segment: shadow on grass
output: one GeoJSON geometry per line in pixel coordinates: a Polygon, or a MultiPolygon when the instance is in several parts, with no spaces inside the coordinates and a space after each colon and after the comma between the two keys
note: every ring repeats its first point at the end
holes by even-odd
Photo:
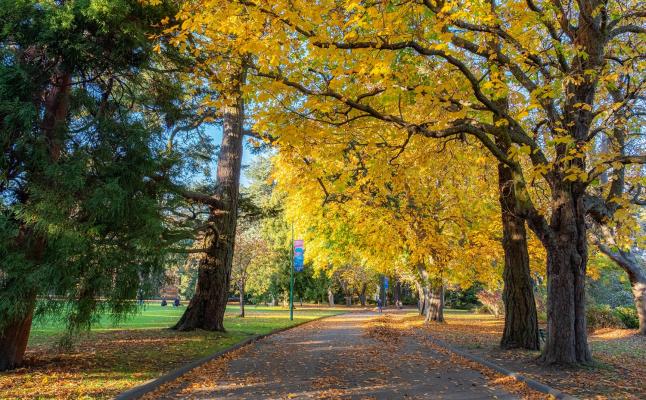
{"type": "Polygon", "coordinates": [[[231,346],[253,335],[266,333],[295,324],[339,313],[339,311],[317,310],[308,309],[296,314],[294,321],[290,321],[288,310],[248,310],[248,316],[244,318],[236,317],[232,314],[227,314],[225,320],[226,332],[210,332],[198,330],[190,332],[180,332],[167,329],[181,314],[180,310],[170,308],[168,315],[159,307],[150,307],[138,316],[119,325],[107,327],[103,324],[96,329],[79,337],[70,351],[62,351],[55,346],[64,331],[64,326],[51,323],[36,326],[31,337],[24,368],[0,374],[0,398],[34,399],[39,398],[111,398],[119,393],[187,363],[231,346]],[[168,318],[170,313],[177,313],[176,319],[168,318]]]}

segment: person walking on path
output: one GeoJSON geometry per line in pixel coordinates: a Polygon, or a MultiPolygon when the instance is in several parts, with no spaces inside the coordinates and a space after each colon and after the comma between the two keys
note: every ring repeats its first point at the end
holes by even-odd
{"type": "Polygon", "coordinates": [[[377,300],[377,304],[378,312],[381,313],[382,313],[382,301],[379,297],[377,300]]]}

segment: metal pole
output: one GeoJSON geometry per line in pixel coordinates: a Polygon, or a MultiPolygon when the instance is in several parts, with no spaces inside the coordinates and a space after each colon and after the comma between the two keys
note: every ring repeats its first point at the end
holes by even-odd
{"type": "Polygon", "coordinates": [[[293,300],[294,278],[294,229],[293,222],[291,228],[292,233],[291,240],[291,252],[290,261],[291,259],[290,268],[290,300],[289,298],[290,304],[290,321],[293,320],[293,300]]]}

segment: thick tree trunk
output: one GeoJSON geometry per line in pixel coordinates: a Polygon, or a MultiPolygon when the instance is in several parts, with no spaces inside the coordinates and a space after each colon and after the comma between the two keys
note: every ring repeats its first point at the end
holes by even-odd
{"type": "Polygon", "coordinates": [[[239,294],[240,308],[240,312],[239,316],[241,317],[245,317],[245,301],[244,297],[245,295],[244,290],[244,286],[243,284],[239,284],[239,294]]]}
{"type": "Polygon", "coordinates": [[[540,350],[537,314],[529,267],[529,260],[525,222],[516,212],[517,206],[516,194],[513,189],[513,178],[512,171],[505,165],[500,162],[498,166],[499,186],[499,197],[503,230],[502,246],[505,254],[503,276],[504,283],[503,294],[503,300],[505,307],[505,322],[501,345],[503,349],[520,348],[532,350],[540,350]]]}
{"type": "MultiPolygon", "coordinates": [[[[59,65],[53,74],[50,85],[42,95],[44,99],[44,111],[41,123],[42,133],[46,143],[50,163],[56,164],[60,159],[64,143],[63,135],[69,108],[69,99],[72,79],[71,74],[61,70],[59,65]]],[[[17,308],[21,311],[12,316],[0,315],[0,371],[16,368],[22,364],[30,333],[33,315],[35,310],[37,293],[37,288],[33,288],[33,293],[26,289],[17,308]]],[[[26,251],[27,258],[34,263],[41,263],[46,245],[46,238],[26,225],[22,225],[15,246],[26,251]]]]}
{"type": "Polygon", "coordinates": [[[428,321],[444,322],[444,286],[439,278],[431,286],[429,291],[430,295],[429,307],[427,312],[426,319],[428,321]]]}
{"type": "Polygon", "coordinates": [[[547,310],[548,322],[546,343],[541,358],[545,364],[567,364],[586,363],[592,360],[591,354],[587,341],[585,306],[585,277],[587,262],[587,240],[582,197],[565,184],[563,188],[557,187],[553,188],[553,211],[550,224],[551,232],[550,238],[546,241],[548,280],[548,299],[547,310]]]}
{"type": "Polygon", "coordinates": [[[243,125],[244,117],[241,87],[245,72],[239,67],[230,67],[236,71],[230,75],[230,89],[228,93],[233,103],[222,107],[223,123],[223,134],[217,168],[217,178],[215,198],[224,204],[224,210],[211,207],[209,221],[212,227],[205,235],[204,244],[205,254],[200,258],[196,291],[180,321],[175,325],[174,329],[185,331],[198,328],[213,331],[224,331],[223,323],[229,289],[237,219],[240,174],[243,148],[243,125]]]}
{"type": "Polygon", "coordinates": [[[631,281],[632,287],[632,291],[634,296],[634,300],[638,316],[639,322],[639,334],[646,335],[646,274],[642,275],[641,279],[637,281],[631,281]]]}
{"type": "Polygon", "coordinates": [[[359,298],[361,306],[364,307],[366,306],[366,296],[367,286],[364,282],[361,287],[361,291],[359,293],[359,298]]]}
{"type": "Polygon", "coordinates": [[[418,262],[417,268],[420,278],[420,282],[418,285],[418,292],[421,289],[420,295],[422,299],[421,306],[421,315],[425,316],[428,322],[428,317],[431,306],[431,300],[429,287],[430,285],[428,273],[424,264],[418,262]]]}
{"type": "Polygon", "coordinates": [[[438,278],[431,280],[425,267],[422,263],[418,263],[417,267],[421,280],[420,284],[422,293],[423,301],[422,313],[425,317],[426,321],[431,321],[444,322],[443,309],[444,311],[444,287],[441,279],[438,278]]]}
{"type": "Polygon", "coordinates": [[[416,285],[418,293],[418,310],[420,314],[420,315],[424,315],[424,311],[426,306],[426,298],[424,290],[424,286],[420,283],[416,281],[416,285]]]}
{"type": "Polygon", "coordinates": [[[579,15],[579,23],[573,43],[582,50],[572,59],[570,72],[571,76],[579,76],[580,80],[571,80],[565,87],[565,102],[562,122],[573,142],[577,144],[575,148],[565,144],[555,144],[555,167],[547,177],[551,190],[551,215],[548,229],[535,229],[547,249],[548,301],[548,328],[546,344],[541,357],[544,364],[563,364],[586,363],[592,360],[587,338],[585,307],[585,279],[588,251],[585,218],[584,194],[587,185],[583,182],[566,179],[570,169],[586,171],[586,161],[580,144],[587,143],[594,115],[590,108],[580,106],[594,104],[599,75],[588,71],[600,71],[605,62],[603,29],[598,29],[597,22],[587,23],[593,19],[593,6],[581,8],[579,15]],[[573,159],[566,159],[574,152],[573,159]]]}
{"type": "Polygon", "coordinates": [[[330,307],[333,307],[335,305],[334,300],[334,294],[331,289],[328,289],[328,302],[330,307]]]}
{"type": "Polygon", "coordinates": [[[0,332],[0,371],[10,370],[21,366],[23,362],[24,356],[29,338],[36,296],[34,295],[25,299],[25,314],[6,324],[3,323],[3,328],[0,332]]]}

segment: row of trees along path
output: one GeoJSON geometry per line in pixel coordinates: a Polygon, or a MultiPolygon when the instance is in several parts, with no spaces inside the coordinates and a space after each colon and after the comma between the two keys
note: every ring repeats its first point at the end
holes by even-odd
{"type": "MultiPolygon", "coordinates": [[[[641,16],[618,2],[581,1],[567,9],[547,2],[520,1],[498,5],[492,2],[455,8],[442,1],[405,4],[391,7],[380,4],[361,5],[350,1],[344,10],[332,3],[278,2],[269,7],[247,0],[218,3],[217,13],[203,4],[188,7],[179,17],[185,20],[179,32],[209,33],[208,43],[228,38],[233,50],[253,60],[254,83],[273,95],[298,93],[309,101],[294,100],[290,107],[303,115],[341,125],[358,118],[370,118],[399,127],[409,136],[418,134],[432,140],[467,136],[475,138],[499,163],[499,184],[504,226],[506,325],[502,346],[537,349],[537,323],[528,272],[524,228],[526,222],[547,250],[548,297],[548,339],[542,357],[545,364],[587,362],[592,359],[587,341],[585,313],[585,276],[588,254],[588,216],[605,215],[593,221],[602,225],[612,213],[616,190],[603,196],[593,188],[602,172],[611,169],[616,180],[627,165],[644,163],[645,156],[628,152],[617,135],[630,135],[618,114],[636,105],[643,77],[635,61],[639,46],[627,45],[629,36],[644,32],[642,27],[632,22],[641,16]],[[417,118],[423,110],[413,102],[410,112],[402,112],[401,98],[412,88],[423,87],[426,96],[447,97],[444,87],[428,87],[432,75],[413,73],[394,73],[389,64],[397,55],[414,64],[443,66],[433,71],[456,85],[462,92],[453,94],[448,101],[456,104],[458,118],[445,113],[440,124],[417,118]],[[547,183],[546,215],[527,186],[527,177],[538,175],[547,183]],[[605,135],[616,147],[605,155],[593,152],[596,137],[605,135]],[[335,24],[350,20],[362,30],[351,28],[341,36],[335,24]],[[329,101],[345,107],[345,111],[329,112],[329,101]],[[381,73],[356,67],[378,63],[381,73]],[[228,15],[236,15],[237,27],[226,23],[228,15]],[[352,75],[335,68],[341,60],[352,75]],[[621,102],[613,102],[612,92],[621,96],[621,102]],[[383,18],[379,24],[371,23],[377,14],[383,18]],[[300,46],[307,49],[299,54],[292,50],[300,46]],[[409,19],[420,19],[420,23],[406,24],[409,19]]],[[[267,132],[280,145],[288,146],[290,139],[267,132]]]]}
{"type": "MultiPolygon", "coordinates": [[[[115,248],[147,235],[134,227],[151,226],[135,217],[154,214],[161,221],[162,208],[145,211],[136,207],[155,202],[129,203],[128,213],[76,213],[80,204],[96,205],[80,195],[73,201],[57,195],[49,206],[33,194],[58,193],[51,189],[65,172],[83,170],[66,162],[82,159],[62,144],[76,143],[70,121],[88,113],[76,103],[72,86],[86,89],[95,121],[109,154],[116,154],[108,131],[133,139],[136,127],[119,118],[127,107],[114,99],[127,79],[149,88],[137,81],[160,72],[159,64],[177,65],[197,82],[209,81],[209,94],[188,118],[166,124],[187,132],[209,118],[219,118],[223,129],[215,186],[210,194],[180,189],[171,183],[169,159],[113,164],[116,170],[133,173],[132,164],[150,168],[119,182],[141,182],[141,187],[126,189],[159,197],[159,187],[170,186],[184,198],[207,207],[210,213],[203,235],[196,293],[175,329],[222,330],[230,277],[239,204],[239,187],[244,135],[254,136],[282,150],[303,146],[302,136],[291,134],[285,114],[298,117],[296,124],[318,123],[307,135],[326,139],[333,129],[353,130],[361,120],[397,130],[402,140],[380,146],[395,159],[415,137],[434,142],[455,139],[477,143],[477,151],[496,161],[503,233],[505,324],[502,347],[538,349],[537,319],[529,275],[526,225],[538,237],[547,253],[548,329],[542,360],[547,364],[585,363],[592,360],[586,337],[585,280],[590,235],[594,244],[627,271],[633,286],[642,334],[646,329],[646,272],[625,243],[625,227],[635,204],[643,205],[641,186],[635,182],[645,158],[639,130],[644,81],[640,60],[643,15],[634,2],[583,0],[567,6],[551,1],[467,2],[459,7],[444,1],[422,1],[397,4],[321,1],[275,1],[269,6],[249,0],[208,0],[176,5],[164,2],[136,2],[137,17],[114,22],[112,34],[97,28],[96,21],[105,18],[79,12],[72,33],[83,44],[66,50],[49,44],[41,34],[46,24],[21,24],[28,10],[20,6],[6,18],[20,34],[1,38],[14,53],[12,68],[39,72],[19,97],[27,104],[37,103],[26,124],[15,124],[7,132],[25,138],[37,130],[39,154],[29,159],[12,147],[3,148],[3,164],[11,172],[1,185],[3,196],[13,202],[9,217],[10,247],[29,267],[18,272],[3,266],[2,288],[19,308],[1,306],[0,369],[13,368],[22,362],[37,296],[61,289],[77,300],[76,326],[82,326],[97,309],[97,292],[126,297],[136,292],[141,270],[108,275],[124,279],[91,280],[91,274],[79,264],[79,279],[49,279],[48,271],[59,271],[52,259],[73,260],[75,256],[54,254],[70,246],[57,246],[54,236],[45,237],[42,220],[57,224],[57,216],[41,212],[69,205],[66,215],[86,228],[87,249],[92,249],[95,227],[117,227],[103,236],[117,238],[115,248]],[[245,102],[253,102],[255,130],[245,129],[245,102]],[[17,209],[33,205],[41,224],[29,222],[17,209]],[[69,287],[55,289],[26,278],[24,272],[45,282],[65,282],[69,287]],[[81,48],[89,54],[115,54],[81,63],[81,48]],[[117,47],[105,48],[104,36],[120,38],[117,47]],[[153,57],[151,36],[157,36],[159,58],[153,57]],[[136,27],[134,36],[122,32],[119,24],[136,27]],[[128,216],[116,224],[104,215],[128,216]],[[78,282],[107,282],[99,289],[78,282]],[[144,48],[148,57],[129,57],[144,48]],[[143,67],[150,75],[137,75],[143,67]],[[99,82],[89,89],[85,82],[99,82]],[[151,171],[163,171],[150,179],[151,171]]],[[[129,250],[144,265],[159,265],[157,257],[172,246],[165,241],[129,250]]],[[[430,279],[424,281],[431,318],[441,319],[441,285],[430,279]]],[[[333,177],[317,177],[327,198],[343,198],[343,193],[328,192],[333,177]]],[[[157,97],[140,110],[172,108],[173,103],[157,97]]],[[[66,9],[58,4],[41,9],[43,21],[66,9]]],[[[127,148],[153,145],[151,136],[127,148]]],[[[83,177],[87,186],[102,179],[83,177]]],[[[16,122],[3,112],[2,122],[16,122]]],[[[88,265],[95,261],[77,258],[88,265]]]]}

